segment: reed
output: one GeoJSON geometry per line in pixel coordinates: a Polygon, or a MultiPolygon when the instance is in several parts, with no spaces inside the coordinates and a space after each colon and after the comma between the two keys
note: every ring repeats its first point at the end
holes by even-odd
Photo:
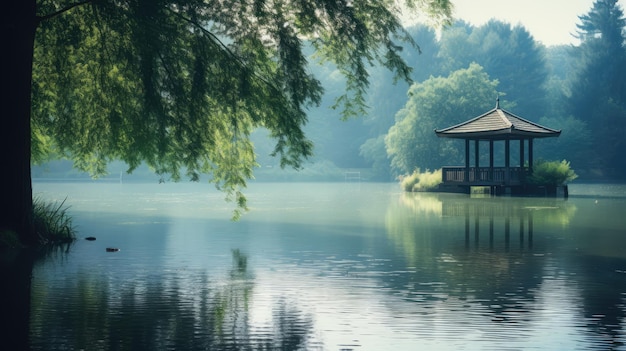
{"type": "Polygon", "coordinates": [[[72,222],[72,218],[68,212],[69,206],[65,206],[66,199],[60,202],[46,202],[38,198],[33,198],[33,210],[35,230],[39,238],[40,244],[44,244],[66,243],[75,240],[76,234],[76,230],[72,222]]]}

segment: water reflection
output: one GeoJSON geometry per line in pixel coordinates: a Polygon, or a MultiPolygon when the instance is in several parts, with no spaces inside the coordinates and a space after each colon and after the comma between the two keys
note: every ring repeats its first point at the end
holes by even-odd
{"type": "Polygon", "coordinates": [[[308,349],[311,343],[310,332],[313,320],[285,301],[277,301],[274,305],[274,326],[266,328],[251,328],[249,314],[251,297],[254,287],[254,277],[249,269],[247,256],[238,250],[233,250],[232,255],[233,264],[226,278],[216,282],[205,272],[174,274],[165,279],[146,277],[120,281],[100,279],[89,272],[78,272],[76,281],[67,280],[64,286],[48,287],[40,284],[33,289],[30,339],[32,350],[76,349],[97,350],[239,350],[243,349],[286,350],[308,349]],[[64,297],[57,294],[71,294],[64,297]]]}
{"type": "MultiPolygon", "coordinates": [[[[427,349],[446,350],[516,350],[523,349],[564,350],[623,349],[625,340],[626,248],[626,198],[571,198],[566,200],[504,198],[474,199],[452,194],[405,194],[394,187],[364,183],[355,188],[344,184],[259,186],[257,193],[263,201],[237,224],[197,210],[204,199],[190,200],[190,191],[163,193],[173,208],[133,212],[124,208],[120,213],[89,211],[78,216],[98,241],[81,243],[65,257],[56,257],[34,265],[30,341],[34,349],[250,349],[399,350],[427,349]],[[123,250],[112,255],[103,251],[107,245],[117,245],[123,250]]],[[[159,207],[145,200],[161,188],[146,187],[146,191],[114,200],[130,208],[159,207]]]]}
{"type": "Polygon", "coordinates": [[[543,199],[521,200],[516,198],[513,202],[509,199],[479,198],[468,198],[452,201],[446,201],[442,203],[442,215],[464,217],[464,227],[466,247],[469,248],[472,243],[474,247],[479,246],[481,237],[487,236],[490,250],[494,248],[494,236],[496,232],[504,236],[505,250],[510,248],[512,235],[518,238],[520,250],[527,245],[530,250],[533,245],[534,221],[540,221],[544,224],[559,224],[566,227],[576,211],[576,206],[566,201],[555,199],[543,199]]]}
{"type": "MultiPolygon", "coordinates": [[[[626,261],[622,258],[597,256],[577,245],[587,242],[592,235],[606,235],[607,230],[600,229],[594,234],[579,223],[571,224],[577,213],[577,205],[568,201],[553,199],[486,199],[452,196],[445,194],[404,194],[400,199],[398,207],[392,207],[387,211],[388,234],[398,251],[402,252],[411,273],[394,282],[394,288],[402,292],[407,300],[434,305],[458,306],[457,323],[467,325],[478,324],[504,331],[510,325],[510,339],[529,338],[522,344],[528,347],[543,328],[550,331],[536,340],[542,340],[536,346],[545,349],[617,349],[624,345],[624,330],[626,286],[626,261]],[[573,250],[562,242],[566,236],[567,240],[586,239],[573,244],[573,250]]],[[[612,246],[612,242],[605,242],[601,245],[612,246]]],[[[497,336],[491,333],[482,337],[497,336]]],[[[622,241],[617,237],[614,243],[622,241]]]]}
{"type": "Polygon", "coordinates": [[[535,222],[543,227],[550,226],[568,227],[577,210],[576,205],[564,200],[552,199],[470,198],[447,194],[417,193],[405,193],[400,198],[401,206],[389,207],[386,221],[389,234],[394,240],[401,242],[403,247],[410,248],[415,246],[414,239],[431,240],[434,234],[439,240],[442,234],[464,232],[465,247],[478,247],[483,243],[487,242],[489,248],[493,250],[495,241],[503,241],[505,251],[510,248],[512,238],[519,238],[519,248],[532,248],[535,222]],[[421,236],[410,235],[413,228],[420,230],[421,236]],[[462,225],[457,222],[462,219],[462,225]]]}
{"type": "Polygon", "coordinates": [[[33,249],[6,249],[0,250],[0,280],[2,284],[0,291],[0,332],[1,348],[9,350],[27,350],[29,343],[29,322],[31,307],[31,280],[34,263],[50,257],[54,257],[61,260],[65,257],[72,247],[71,242],[63,244],[33,249]]]}

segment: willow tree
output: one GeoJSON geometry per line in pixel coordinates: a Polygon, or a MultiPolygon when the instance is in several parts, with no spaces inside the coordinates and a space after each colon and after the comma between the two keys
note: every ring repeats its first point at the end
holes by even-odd
{"type": "Polygon", "coordinates": [[[242,208],[246,206],[241,190],[252,175],[256,157],[248,135],[255,127],[267,128],[276,142],[274,151],[283,166],[299,167],[312,151],[312,144],[301,131],[307,120],[307,109],[319,103],[323,90],[318,80],[308,73],[302,40],[310,41],[321,59],[333,61],[346,78],[346,93],[336,101],[345,115],[359,114],[363,111],[369,64],[382,64],[402,79],[409,79],[410,69],[398,54],[404,43],[415,45],[400,24],[400,16],[412,11],[444,22],[450,19],[451,5],[449,1],[407,0],[401,3],[391,0],[81,0],[9,0],[3,7],[1,18],[3,57],[2,127],[0,131],[1,194],[0,229],[17,231],[25,243],[37,241],[32,229],[32,189],[30,173],[31,156],[40,159],[51,152],[72,158],[80,169],[96,174],[104,173],[107,162],[116,159],[126,161],[130,172],[142,162],[175,179],[187,176],[194,181],[202,173],[211,174],[211,180],[242,208]]]}

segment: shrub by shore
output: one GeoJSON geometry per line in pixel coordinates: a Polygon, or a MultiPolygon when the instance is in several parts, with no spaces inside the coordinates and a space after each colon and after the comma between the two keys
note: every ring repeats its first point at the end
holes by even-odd
{"type": "Polygon", "coordinates": [[[566,184],[579,177],[571,168],[570,164],[571,163],[565,160],[559,161],[545,161],[541,160],[535,164],[533,168],[533,172],[529,180],[530,184],[541,185],[545,185],[560,186],[566,184]]]}
{"type": "Polygon", "coordinates": [[[421,172],[419,168],[410,175],[406,176],[400,178],[401,187],[406,191],[409,192],[430,191],[436,189],[442,181],[442,169],[432,171],[426,170],[425,172],[421,172]]]}

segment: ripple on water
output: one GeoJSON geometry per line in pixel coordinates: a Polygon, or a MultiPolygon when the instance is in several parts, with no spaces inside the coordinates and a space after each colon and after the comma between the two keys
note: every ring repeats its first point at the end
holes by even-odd
{"type": "MultiPolygon", "coordinates": [[[[626,290],[624,280],[626,265],[620,249],[623,230],[622,222],[614,222],[608,244],[601,239],[605,212],[614,217],[623,207],[610,199],[601,200],[599,205],[582,203],[573,196],[567,203],[581,208],[574,217],[552,219],[548,216],[554,208],[531,211],[535,215],[533,247],[519,243],[516,220],[510,227],[512,240],[505,245],[502,236],[503,220],[495,219],[496,235],[494,246],[486,243],[487,236],[465,238],[465,223],[451,215],[428,215],[398,206],[395,196],[390,207],[371,213],[381,221],[360,218],[353,223],[317,222],[309,212],[313,206],[291,192],[285,205],[272,191],[264,192],[259,206],[272,205],[238,223],[216,222],[217,215],[199,216],[202,201],[190,190],[174,197],[149,189],[116,208],[110,194],[101,198],[107,205],[99,209],[97,200],[74,202],[95,211],[79,215],[80,223],[99,239],[94,242],[79,241],[69,256],[49,261],[34,268],[32,283],[31,341],[34,349],[192,349],[415,350],[583,350],[623,348],[626,290]],[[239,248],[248,255],[247,266],[234,266],[230,250],[239,248]],[[167,206],[179,206],[189,199],[195,208],[166,213],[167,206]],[[597,220],[580,224],[580,218],[591,212],[597,220]],[[120,247],[122,251],[110,255],[103,250],[107,246],[120,247]],[[271,209],[289,207],[289,214],[285,216],[271,209]]],[[[456,204],[459,197],[431,196],[438,209],[456,204]]],[[[481,218],[480,226],[470,222],[472,231],[489,227],[481,218]]],[[[317,195],[331,199],[340,191],[317,195]]],[[[333,201],[315,200],[329,207],[333,201]]],[[[506,198],[503,204],[518,200],[506,198]]],[[[341,202],[352,198],[342,195],[341,202]]]]}

